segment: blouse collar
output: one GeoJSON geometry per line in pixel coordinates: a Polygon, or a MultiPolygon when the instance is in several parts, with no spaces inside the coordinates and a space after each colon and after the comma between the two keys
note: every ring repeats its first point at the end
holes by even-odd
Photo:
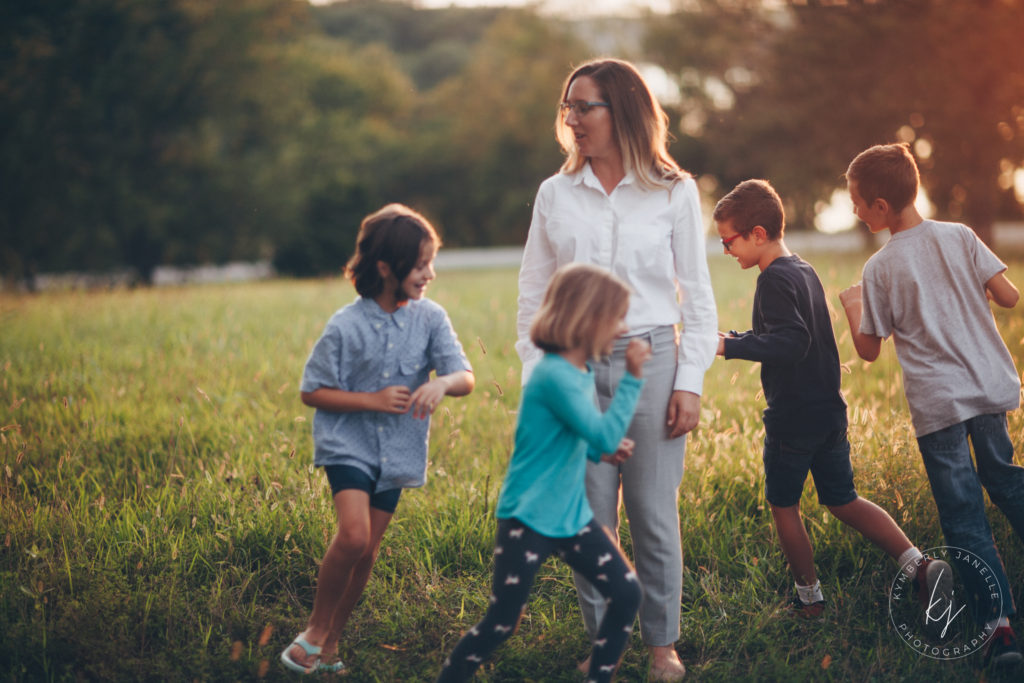
{"type": "MultiPolygon", "coordinates": [[[[593,170],[588,160],[581,169],[581,170],[574,174],[573,183],[577,185],[581,184],[604,192],[603,186],[593,170]]],[[[625,175],[619,183],[617,187],[634,184],[635,180],[635,176],[632,170],[626,170],[625,175]]]]}

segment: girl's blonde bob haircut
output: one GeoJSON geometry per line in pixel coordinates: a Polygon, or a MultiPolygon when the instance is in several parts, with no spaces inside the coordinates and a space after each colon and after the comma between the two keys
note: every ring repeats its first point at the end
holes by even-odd
{"type": "Polygon", "coordinates": [[[615,323],[628,310],[630,290],[625,282],[603,269],[585,263],[570,263],[557,270],[548,285],[541,305],[530,326],[530,338],[537,347],[548,352],[562,352],[584,347],[590,359],[598,357],[603,350],[597,347],[598,330],[615,323]]]}

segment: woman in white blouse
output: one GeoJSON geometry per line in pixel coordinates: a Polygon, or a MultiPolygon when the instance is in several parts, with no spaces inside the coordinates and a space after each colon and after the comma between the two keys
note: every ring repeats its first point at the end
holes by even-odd
{"type": "MultiPolygon", "coordinates": [[[[682,477],[686,434],[698,424],[703,375],[714,359],[717,343],[717,318],[706,261],[705,234],[696,183],[667,153],[667,116],[636,69],[622,60],[600,59],[577,67],[564,82],[555,135],[567,157],[558,174],[544,181],[538,191],[520,273],[516,348],[523,363],[523,384],[542,354],[529,340],[529,327],[552,273],[564,263],[579,261],[601,266],[628,282],[633,291],[627,322],[630,330],[609,358],[594,364],[601,409],[606,408],[624,371],[624,353],[629,337],[644,337],[650,342],[654,354],[644,370],[648,379],[628,435],[635,443],[635,455],[622,465],[588,464],[586,492],[598,522],[618,532],[620,494],[629,520],[635,566],[645,593],[640,610],[641,635],[650,652],[650,680],[677,681],[686,673],[674,646],[680,632],[682,562],[677,495],[682,477]]],[[[575,579],[587,631],[594,637],[604,609],[600,594],[579,576],[575,579]]]]}

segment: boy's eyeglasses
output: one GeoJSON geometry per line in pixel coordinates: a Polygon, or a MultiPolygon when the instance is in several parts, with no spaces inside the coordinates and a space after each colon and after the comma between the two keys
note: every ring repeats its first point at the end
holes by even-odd
{"type": "Polygon", "coordinates": [[[583,117],[595,107],[605,107],[610,108],[610,104],[606,102],[592,101],[575,101],[571,102],[564,102],[560,103],[559,108],[563,115],[567,115],[569,111],[573,111],[578,116],[583,117]]]}
{"type": "Polygon", "coordinates": [[[721,243],[726,251],[731,251],[730,244],[738,238],[744,234],[742,233],[738,233],[734,235],[727,238],[722,238],[721,243]]]}

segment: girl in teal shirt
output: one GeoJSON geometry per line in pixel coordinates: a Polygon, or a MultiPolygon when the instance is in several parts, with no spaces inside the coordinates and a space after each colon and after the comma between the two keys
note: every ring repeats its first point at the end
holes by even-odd
{"type": "Polygon", "coordinates": [[[631,340],[626,352],[627,371],[607,411],[601,415],[595,403],[596,388],[588,360],[609,353],[616,339],[625,332],[630,291],[623,282],[598,267],[577,263],[558,269],[547,288],[541,308],[531,326],[531,340],[546,353],[523,389],[513,453],[497,506],[498,527],[491,604],[483,620],[463,636],[444,665],[438,682],[466,681],[490,653],[516,630],[537,571],[548,555],[555,554],[594,584],[610,603],[593,644],[587,681],[610,682],[628,639],[641,598],[641,588],[632,567],[606,529],[597,524],[587,500],[584,481],[586,460],[620,463],[632,455],[632,443],[624,438],[643,385],[641,368],[650,355],[650,345],[639,339],[631,340]]]}

